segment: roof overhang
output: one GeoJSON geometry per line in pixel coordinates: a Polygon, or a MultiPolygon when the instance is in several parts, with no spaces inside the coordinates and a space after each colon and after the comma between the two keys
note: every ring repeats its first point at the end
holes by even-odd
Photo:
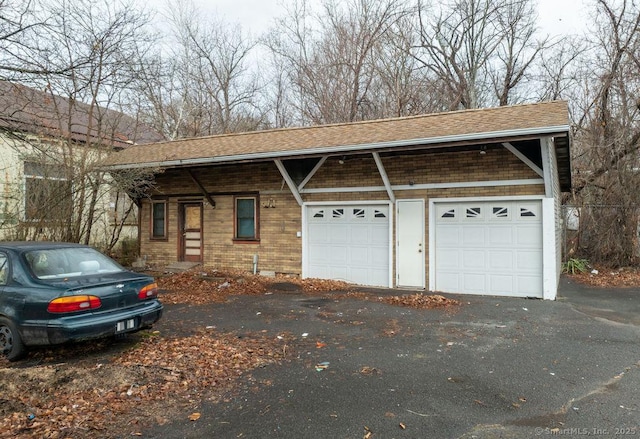
{"type": "MultiPolygon", "coordinates": [[[[506,141],[529,138],[555,137],[566,138],[563,148],[558,149],[565,158],[565,150],[568,158],[569,142],[568,136],[569,130],[569,125],[561,125],[544,127],[473,133],[457,135],[423,138],[405,139],[384,142],[308,148],[295,150],[260,152],[231,155],[155,161],[151,162],[107,165],[103,169],[111,171],[133,169],[187,167],[260,161],[317,156],[391,151],[415,149],[445,148],[469,144],[475,144],[490,141],[506,141]]],[[[568,188],[571,185],[569,172],[568,188]]]]}

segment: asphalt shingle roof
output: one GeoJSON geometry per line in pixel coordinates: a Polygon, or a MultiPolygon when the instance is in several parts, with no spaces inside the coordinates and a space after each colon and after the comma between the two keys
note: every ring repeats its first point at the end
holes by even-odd
{"type": "Polygon", "coordinates": [[[373,149],[384,150],[400,146],[430,144],[445,144],[467,140],[513,137],[520,135],[568,135],[569,124],[567,103],[562,100],[542,103],[431,114],[419,116],[297,128],[289,128],[185,139],[130,147],[123,151],[112,154],[106,165],[116,168],[146,166],[174,166],[182,164],[198,164],[294,156],[373,149]]]}

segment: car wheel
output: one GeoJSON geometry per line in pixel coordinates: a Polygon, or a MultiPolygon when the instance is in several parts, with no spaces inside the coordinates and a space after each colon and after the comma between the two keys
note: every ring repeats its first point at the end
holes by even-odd
{"type": "Polygon", "coordinates": [[[26,352],[26,349],[18,332],[16,327],[11,320],[0,316],[0,353],[5,356],[10,361],[15,361],[23,357],[26,352]]]}

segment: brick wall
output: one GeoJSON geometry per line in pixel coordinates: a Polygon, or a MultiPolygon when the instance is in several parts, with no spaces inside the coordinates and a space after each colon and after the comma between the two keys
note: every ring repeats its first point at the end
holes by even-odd
{"type": "MultiPolygon", "coordinates": [[[[302,230],[301,210],[273,162],[205,168],[192,170],[193,174],[212,195],[216,206],[211,208],[186,170],[171,170],[157,176],[157,190],[154,197],[165,197],[168,201],[168,239],[164,241],[150,241],[150,203],[145,200],[141,213],[141,253],[151,264],[167,264],[178,260],[178,207],[180,202],[197,199],[203,201],[203,257],[205,266],[224,267],[251,270],[254,253],[259,257],[258,269],[297,274],[301,273],[302,241],[295,233],[302,230]],[[233,240],[234,228],[234,195],[259,193],[259,220],[260,242],[238,242],[233,240]]],[[[421,154],[410,154],[383,158],[383,163],[392,185],[402,185],[514,179],[534,179],[540,177],[505,149],[488,150],[484,156],[476,152],[421,154]]],[[[338,157],[327,160],[305,188],[369,187],[384,185],[371,155],[349,157],[340,165],[338,157]]],[[[404,190],[395,191],[395,196],[400,199],[421,198],[425,200],[425,224],[428,224],[428,202],[429,198],[534,195],[544,194],[544,185],[522,185],[467,188],[404,190]]],[[[388,200],[387,192],[383,190],[374,192],[326,193],[303,194],[304,201],[341,201],[388,200]]],[[[425,235],[428,244],[428,229],[425,235]]]]}

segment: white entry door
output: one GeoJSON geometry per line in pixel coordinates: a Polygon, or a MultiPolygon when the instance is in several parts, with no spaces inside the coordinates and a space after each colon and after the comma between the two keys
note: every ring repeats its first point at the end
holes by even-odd
{"type": "Polygon", "coordinates": [[[304,252],[306,269],[304,273],[304,277],[342,280],[362,285],[379,286],[390,286],[390,224],[389,205],[315,205],[306,207],[306,218],[307,226],[304,252]]]}
{"type": "Polygon", "coordinates": [[[543,297],[542,230],[542,209],[540,200],[524,201],[498,201],[435,202],[432,213],[435,226],[434,246],[435,282],[435,290],[444,292],[529,297],[543,297]]]}
{"type": "Polygon", "coordinates": [[[396,231],[397,241],[397,286],[404,287],[425,288],[425,282],[425,205],[423,199],[414,199],[412,200],[397,200],[396,204],[397,208],[397,227],[396,231]]]}

